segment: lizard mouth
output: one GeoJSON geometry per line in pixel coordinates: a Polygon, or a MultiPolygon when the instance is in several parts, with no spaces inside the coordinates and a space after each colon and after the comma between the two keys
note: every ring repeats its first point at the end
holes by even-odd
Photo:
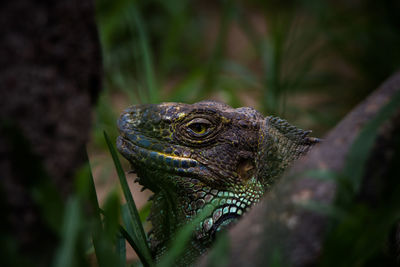
{"type": "MultiPolygon", "coordinates": [[[[214,179],[209,177],[215,177],[220,175],[206,164],[196,159],[191,158],[192,153],[179,147],[170,146],[166,146],[156,140],[143,136],[136,132],[128,133],[120,130],[120,135],[117,139],[117,148],[122,155],[131,163],[132,170],[129,172],[138,174],[139,177],[143,178],[140,183],[145,183],[148,185],[144,185],[149,189],[156,188],[158,182],[154,181],[150,185],[144,181],[147,180],[153,180],[155,170],[161,170],[161,174],[171,174],[179,176],[183,178],[195,178],[207,184],[213,182],[216,186],[214,179]]],[[[161,175],[168,178],[165,182],[168,182],[170,176],[166,175],[161,175]]],[[[161,177],[159,171],[156,177],[161,177]]]]}
{"type": "Polygon", "coordinates": [[[200,162],[194,159],[170,154],[165,151],[171,149],[166,149],[162,151],[155,150],[157,149],[162,150],[161,145],[156,143],[153,143],[147,139],[136,140],[131,138],[138,138],[137,136],[133,135],[126,136],[123,132],[117,139],[117,147],[120,153],[131,163],[133,168],[132,172],[137,172],[145,168],[147,173],[150,170],[161,170],[166,173],[172,173],[184,177],[194,177],[200,180],[207,179],[204,177],[211,177],[213,174],[207,167],[200,162]]]}
{"type": "Polygon", "coordinates": [[[199,162],[191,158],[181,157],[150,149],[143,147],[143,144],[147,144],[151,142],[147,141],[142,141],[137,143],[121,135],[117,139],[117,148],[129,161],[135,165],[145,165],[159,169],[163,169],[169,171],[175,171],[185,173],[190,172],[191,169],[197,167],[199,164],[199,162]]]}

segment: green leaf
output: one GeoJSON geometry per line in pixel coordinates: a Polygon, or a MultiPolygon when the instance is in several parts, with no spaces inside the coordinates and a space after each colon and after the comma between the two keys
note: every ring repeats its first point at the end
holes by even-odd
{"type": "Polygon", "coordinates": [[[117,237],[116,247],[116,251],[119,256],[120,262],[121,262],[120,266],[123,267],[127,266],[126,265],[126,241],[124,237],[125,236],[119,235],[117,237]]]}
{"type": "Polygon", "coordinates": [[[235,1],[223,1],[222,6],[222,11],[220,19],[220,25],[218,34],[213,49],[212,54],[208,63],[205,74],[204,78],[203,87],[204,96],[208,96],[214,89],[216,84],[218,83],[219,75],[222,65],[222,60],[224,56],[225,52],[225,48],[228,38],[228,31],[231,24],[234,18],[236,8],[235,1]]]}
{"type": "Polygon", "coordinates": [[[130,214],[128,205],[126,204],[127,205],[123,205],[121,210],[122,216],[123,226],[124,224],[125,228],[121,227],[120,230],[121,233],[135,251],[140,259],[143,261],[142,259],[146,260],[145,259],[145,255],[141,254],[143,252],[139,249],[139,245],[137,243],[135,231],[135,227],[130,214]]]}
{"type": "Polygon", "coordinates": [[[322,214],[330,217],[335,219],[340,218],[344,218],[347,214],[341,209],[333,205],[321,203],[319,202],[309,200],[303,202],[297,203],[298,206],[310,211],[312,211],[318,214],[322,214]]]}
{"type": "Polygon", "coordinates": [[[299,174],[299,176],[304,176],[316,179],[326,180],[330,180],[335,181],[338,179],[339,179],[339,174],[331,170],[327,169],[316,169],[314,170],[309,170],[303,173],[299,174]]]}
{"type": "MultiPolygon", "coordinates": [[[[132,18],[137,30],[139,38],[139,46],[141,58],[141,64],[142,64],[141,68],[144,72],[145,81],[146,85],[146,89],[148,90],[149,96],[149,103],[155,103],[159,102],[159,96],[156,83],[157,84],[155,76],[153,63],[151,50],[149,45],[146,31],[145,26],[143,20],[140,15],[136,8],[130,8],[127,16],[132,18]]],[[[132,34],[135,32],[132,30],[132,34]]]]}
{"type": "Polygon", "coordinates": [[[118,193],[115,189],[108,194],[107,198],[103,207],[104,213],[104,231],[108,239],[111,241],[115,240],[119,229],[120,207],[120,202],[118,193]]]}
{"type": "Polygon", "coordinates": [[[133,239],[132,235],[128,233],[126,229],[122,227],[120,227],[120,232],[121,234],[131,246],[135,251],[138,255],[142,262],[143,262],[142,257],[143,259],[143,255],[139,254],[140,252],[139,248],[138,247],[133,239]]]}
{"type": "Polygon", "coordinates": [[[179,82],[171,92],[169,98],[168,96],[168,101],[177,102],[192,102],[198,98],[199,93],[201,85],[201,80],[204,75],[204,69],[196,68],[189,73],[183,80],[179,82]]]}
{"type": "Polygon", "coordinates": [[[272,256],[270,260],[268,261],[270,262],[269,266],[273,267],[277,267],[286,266],[283,263],[283,256],[281,251],[282,250],[277,247],[278,248],[275,248],[272,254],[272,256]]]}
{"type": "MultiPolygon", "coordinates": [[[[388,240],[391,230],[398,220],[399,216],[399,204],[400,189],[398,181],[399,150],[400,144],[398,136],[394,136],[392,142],[394,154],[385,164],[385,176],[381,177],[382,173],[372,173],[368,175],[371,181],[381,180],[382,184],[376,187],[372,198],[360,197],[359,190],[365,174],[366,164],[373,151],[375,142],[383,123],[393,118],[400,105],[400,90],[378,112],[362,129],[350,149],[345,164],[340,183],[338,183],[336,209],[343,210],[344,216],[340,216],[339,221],[333,224],[325,240],[324,251],[320,261],[320,266],[375,266],[377,262],[383,266],[391,266],[390,262],[384,262],[389,260],[386,254],[388,240]]],[[[371,194],[367,192],[367,196],[371,197],[371,194]]],[[[378,159],[377,164],[381,164],[378,159]]]]}
{"type": "Polygon", "coordinates": [[[188,243],[192,237],[193,233],[196,228],[205,218],[211,214],[212,208],[205,207],[195,218],[185,225],[179,230],[177,232],[172,242],[168,251],[162,257],[157,265],[159,267],[164,267],[175,266],[175,263],[180,256],[186,249],[188,243]]]}
{"type": "Polygon", "coordinates": [[[359,135],[352,145],[347,156],[346,163],[343,171],[344,175],[348,177],[352,183],[354,193],[358,192],[360,187],[362,178],[364,174],[365,166],[378,134],[378,131],[383,123],[387,121],[400,106],[400,90],[393,97],[378,113],[378,114],[365,125],[361,131],[359,135]]]}
{"type": "Polygon", "coordinates": [[[61,245],[57,253],[54,266],[57,267],[70,267],[77,266],[77,258],[76,256],[80,232],[82,225],[82,213],[80,208],[80,204],[78,198],[74,197],[69,199],[67,204],[62,225],[62,240],[61,245]]]}
{"type": "Polygon", "coordinates": [[[126,200],[130,218],[129,217],[129,221],[132,225],[132,238],[134,242],[137,246],[137,253],[141,260],[144,265],[149,266],[153,264],[152,261],[150,250],[148,246],[147,239],[140,219],[139,214],[134,201],[126,179],[125,173],[124,172],[115,149],[113,145],[109,139],[105,131],[104,136],[107,144],[115,165],[124,196],[126,200]]]}
{"type": "Polygon", "coordinates": [[[140,218],[142,222],[145,222],[147,218],[150,213],[151,207],[152,207],[152,203],[153,202],[149,201],[145,203],[140,210],[139,213],[140,218]]]}
{"type": "Polygon", "coordinates": [[[120,266],[125,263],[125,258],[122,262],[114,250],[114,244],[115,236],[118,230],[119,214],[119,197],[116,191],[113,191],[108,197],[103,212],[99,207],[94,181],[89,162],[88,160],[88,164],[79,170],[77,177],[77,191],[81,201],[88,202],[91,208],[90,217],[85,220],[89,222],[89,230],[92,237],[93,246],[98,266],[102,267],[115,266],[120,266]],[[103,214],[105,226],[104,229],[101,219],[101,214],[103,214]]]}
{"type": "Polygon", "coordinates": [[[229,237],[226,231],[223,231],[218,235],[213,247],[209,253],[208,263],[207,266],[212,267],[221,267],[228,266],[229,260],[229,237]]]}

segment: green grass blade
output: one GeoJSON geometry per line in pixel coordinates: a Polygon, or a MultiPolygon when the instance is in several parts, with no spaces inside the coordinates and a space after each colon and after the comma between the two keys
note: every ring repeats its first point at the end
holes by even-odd
{"type": "Polygon", "coordinates": [[[341,219],[345,217],[347,215],[346,212],[339,207],[329,204],[308,200],[309,201],[300,202],[296,205],[304,209],[314,212],[314,213],[324,215],[334,219],[341,219]]]}
{"type": "Polygon", "coordinates": [[[101,267],[116,266],[121,266],[125,261],[121,261],[114,250],[115,237],[119,227],[119,210],[120,202],[118,193],[115,190],[109,194],[103,212],[99,207],[97,196],[96,194],[94,181],[89,162],[88,160],[88,164],[82,168],[80,170],[77,174],[76,183],[78,196],[80,201],[80,205],[89,204],[91,210],[89,210],[89,217],[84,219],[89,222],[89,229],[92,239],[94,251],[95,255],[96,255],[97,265],[101,267]],[[104,217],[104,228],[101,219],[101,213],[104,217]]]}
{"type": "Polygon", "coordinates": [[[233,75],[238,77],[238,81],[247,87],[251,87],[255,88],[260,85],[259,84],[257,77],[249,68],[242,64],[233,60],[226,60],[222,62],[222,70],[227,73],[232,73],[233,75]]]}
{"type": "Polygon", "coordinates": [[[175,266],[176,261],[185,250],[187,245],[191,238],[195,229],[207,216],[211,214],[213,208],[205,208],[201,213],[197,215],[194,219],[181,228],[173,239],[174,241],[170,246],[170,248],[164,256],[160,260],[157,266],[160,267],[166,267],[175,266]]]}
{"type": "Polygon", "coordinates": [[[139,212],[139,216],[140,216],[142,222],[145,222],[149,215],[151,210],[152,205],[152,201],[149,200],[149,201],[144,204],[141,208],[139,212]]]}
{"type": "Polygon", "coordinates": [[[273,252],[272,255],[272,257],[270,258],[268,266],[273,267],[278,267],[287,266],[283,264],[283,258],[282,253],[280,248],[276,247],[273,252]]]}
{"type": "MultiPolygon", "coordinates": [[[[137,254],[139,258],[143,263],[143,255],[139,253],[138,254],[139,249],[132,237],[125,228],[121,227],[120,228],[120,232],[121,234],[125,239],[131,246],[135,251],[137,254]]],[[[143,266],[149,266],[147,265],[143,264],[145,265],[143,266]]]]}
{"type": "Polygon", "coordinates": [[[152,260],[150,250],[148,246],[147,239],[140,219],[139,214],[134,201],[131,193],[123,170],[116,151],[107,134],[104,131],[104,136],[107,144],[115,165],[124,196],[126,200],[129,213],[130,217],[130,221],[132,224],[133,230],[133,234],[132,238],[137,246],[139,254],[143,255],[143,259],[145,260],[144,265],[152,265],[152,260]]]}
{"type": "Polygon", "coordinates": [[[227,233],[228,232],[223,232],[218,235],[217,239],[214,244],[212,249],[209,254],[209,258],[207,266],[212,267],[221,267],[228,266],[229,260],[229,237],[227,233]]]}
{"type": "Polygon", "coordinates": [[[299,176],[304,176],[315,179],[321,180],[332,181],[338,181],[336,180],[340,179],[340,174],[328,169],[312,169],[314,170],[310,170],[300,173],[299,176]]]}
{"type": "Polygon", "coordinates": [[[196,100],[199,100],[198,97],[201,87],[202,78],[205,74],[204,75],[204,70],[200,68],[197,68],[190,71],[182,81],[179,82],[172,91],[167,100],[174,102],[192,102],[196,100]]]}
{"type": "Polygon", "coordinates": [[[116,236],[117,236],[119,228],[120,210],[120,201],[118,192],[115,189],[108,194],[107,198],[103,207],[104,213],[104,232],[109,240],[114,241],[116,236]]]}
{"type": "Polygon", "coordinates": [[[222,12],[220,20],[220,26],[216,41],[214,45],[213,51],[205,73],[203,85],[202,84],[204,95],[206,96],[212,92],[215,88],[215,86],[218,82],[219,74],[221,70],[222,60],[224,56],[225,52],[225,48],[228,37],[228,31],[234,17],[236,9],[235,8],[236,6],[234,1],[223,1],[222,8],[222,12]]]}
{"type": "Polygon", "coordinates": [[[116,243],[116,251],[119,257],[120,261],[120,265],[121,267],[125,267],[126,265],[126,241],[123,235],[118,235],[116,243]]]}
{"type": "Polygon", "coordinates": [[[124,224],[125,228],[121,227],[120,230],[121,233],[126,239],[131,246],[136,252],[141,261],[144,262],[146,261],[145,255],[143,255],[141,250],[139,248],[138,250],[138,245],[136,240],[135,237],[135,229],[132,221],[131,218],[129,210],[127,203],[126,205],[123,205],[121,210],[122,216],[123,226],[124,224]]]}
{"type": "Polygon", "coordinates": [[[145,81],[146,85],[149,95],[149,99],[150,103],[159,103],[159,97],[154,70],[154,68],[151,50],[148,41],[146,30],[144,25],[143,20],[138,12],[136,7],[134,7],[129,9],[130,12],[128,16],[132,17],[136,27],[138,33],[139,39],[139,46],[141,57],[142,55],[141,61],[142,65],[141,67],[144,72],[145,81]]]}
{"type": "Polygon", "coordinates": [[[347,156],[346,163],[344,170],[344,175],[352,180],[353,192],[358,192],[364,172],[365,165],[369,157],[379,131],[380,126],[392,116],[395,111],[399,109],[400,103],[400,91],[393,96],[389,103],[384,106],[373,119],[369,121],[361,131],[359,135],[351,147],[349,152],[347,156]]]}
{"type": "Polygon", "coordinates": [[[100,209],[97,195],[94,180],[93,175],[92,173],[88,155],[86,152],[86,156],[88,164],[88,172],[89,177],[88,188],[89,200],[91,204],[93,209],[95,210],[94,213],[95,218],[99,221],[97,222],[101,222],[100,211],[100,209]]]}
{"type": "MultiPolygon", "coordinates": [[[[400,106],[400,90],[378,112],[362,129],[350,149],[347,157],[342,175],[347,183],[344,188],[343,183],[338,184],[336,208],[343,210],[344,214],[327,235],[324,246],[324,252],[320,261],[320,266],[376,266],[376,259],[384,259],[391,230],[399,218],[399,197],[400,188],[398,182],[399,149],[400,143],[398,138],[393,141],[395,154],[389,162],[385,162],[385,171],[383,177],[381,172],[368,174],[371,182],[375,179],[383,179],[384,183],[379,186],[372,198],[373,202],[365,197],[359,197],[359,190],[365,174],[365,169],[382,125],[390,119],[393,119],[400,106]]],[[[377,164],[381,163],[378,158],[377,164]]],[[[381,263],[386,266],[392,265],[381,263]]]]}
{"type": "Polygon", "coordinates": [[[75,197],[72,197],[67,203],[63,221],[62,225],[62,235],[63,237],[62,242],[56,257],[54,267],[72,267],[77,265],[76,249],[79,238],[82,220],[82,215],[81,213],[79,200],[75,197]]]}

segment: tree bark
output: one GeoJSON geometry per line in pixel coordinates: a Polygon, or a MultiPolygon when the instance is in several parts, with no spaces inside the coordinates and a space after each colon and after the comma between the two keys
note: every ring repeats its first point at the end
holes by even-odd
{"type": "MultiPolygon", "coordinates": [[[[278,259],[285,266],[312,266],[317,264],[323,250],[323,245],[331,218],[323,212],[314,211],[301,205],[306,202],[327,205],[333,204],[337,190],[337,186],[332,180],[311,178],[308,171],[315,170],[327,170],[338,172],[343,170],[349,150],[361,130],[400,89],[400,73],[397,73],[343,119],[324,139],[322,143],[318,145],[308,154],[293,165],[283,176],[273,189],[267,193],[263,200],[257,205],[236,225],[229,232],[230,241],[229,260],[229,266],[268,266],[278,259]]],[[[393,143],[394,139],[399,137],[400,131],[400,106],[396,112],[383,124],[375,141],[374,148],[365,167],[366,174],[363,178],[359,195],[359,199],[372,205],[379,199],[383,199],[387,188],[391,186],[398,186],[398,181],[391,185],[384,175],[395,153],[393,143]]],[[[200,266],[206,266],[208,260],[206,256],[201,259],[200,266]]],[[[396,241],[400,244],[399,230],[394,236],[396,241]]]]}
{"type": "Polygon", "coordinates": [[[92,116],[91,111],[100,90],[101,82],[101,63],[100,48],[95,21],[93,2],[84,0],[60,1],[49,0],[45,1],[14,0],[5,2],[0,10],[1,37],[0,48],[0,159],[0,187],[3,203],[8,209],[2,213],[2,232],[8,235],[15,236],[17,240],[17,252],[37,258],[39,264],[47,265],[56,245],[51,243],[57,239],[41,217],[39,209],[32,197],[32,186],[40,177],[36,177],[30,167],[36,168],[29,162],[23,162],[24,156],[30,150],[43,164],[43,169],[64,199],[72,192],[74,172],[85,162],[85,145],[88,139],[92,116]]]}

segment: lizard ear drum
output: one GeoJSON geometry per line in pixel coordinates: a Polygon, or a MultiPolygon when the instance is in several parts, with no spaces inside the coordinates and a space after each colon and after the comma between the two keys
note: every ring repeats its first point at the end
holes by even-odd
{"type": "Polygon", "coordinates": [[[255,172],[255,164],[253,160],[249,159],[244,159],[240,161],[238,165],[237,172],[240,178],[241,179],[245,181],[246,181],[251,178],[252,178],[255,172]]]}

